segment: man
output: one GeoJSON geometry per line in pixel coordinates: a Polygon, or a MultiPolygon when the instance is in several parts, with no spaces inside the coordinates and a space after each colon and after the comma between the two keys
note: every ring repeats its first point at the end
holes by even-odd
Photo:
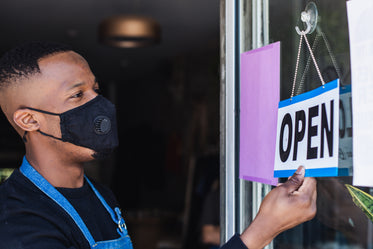
{"type": "MultiPolygon", "coordinates": [[[[19,46],[5,54],[0,60],[0,106],[10,123],[25,142],[26,152],[22,165],[0,187],[0,249],[35,249],[122,248],[131,249],[132,245],[118,206],[111,192],[100,185],[93,183],[84,176],[83,163],[106,155],[118,145],[116,125],[115,108],[109,101],[97,94],[99,88],[98,84],[85,59],[65,45],[47,42],[31,42],[19,46]]],[[[284,230],[310,219],[315,215],[315,204],[316,192],[314,179],[304,179],[304,168],[299,168],[298,172],[286,183],[272,191],[265,199],[258,215],[251,225],[240,237],[236,235],[224,248],[259,248],[270,242],[276,235],[284,230]]]]}

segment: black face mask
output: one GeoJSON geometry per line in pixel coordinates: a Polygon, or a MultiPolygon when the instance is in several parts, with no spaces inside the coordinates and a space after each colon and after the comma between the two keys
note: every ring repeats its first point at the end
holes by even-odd
{"type": "Polygon", "coordinates": [[[60,114],[28,107],[27,108],[32,110],[51,115],[59,116],[60,120],[61,138],[56,137],[38,130],[43,135],[66,142],[91,149],[95,151],[94,157],[99,158],[104,157],[118,146],[118,139],[115,106],[108,100],[99,94],[98,96],[86,103],[73,109],[72,109],[60,114]]]}

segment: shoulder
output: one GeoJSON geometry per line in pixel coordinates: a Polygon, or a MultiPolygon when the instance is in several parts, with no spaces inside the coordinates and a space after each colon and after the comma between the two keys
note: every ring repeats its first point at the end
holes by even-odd
{"type": "Polygon", "coordinates": [[[8,206],[12,204],[17,203],[17,204],[22,203],[27,199],[34,195],[38,194],[38,190],[17,168],[8,179],[4,183],[0,185],[0,207],[8,206]]]}
{"type": "Polygon", "coordinates": [[[0,213],[0,217],[7,213],[11,213],[23,208],[28,209],[39,208],[49,202],[52,201],[42,192],[28,179],[17,169],[16,169],[8,179],[4,183],[0,185],[0,210],[5,211],[0,213]]]}
{"type": "Polygon", "coordinates": [[[27,179],[19,170],[15,170],[11,177],[0,186],[0,248],[33,248],[37,245],[41,248],[68,248],[74,244],[87,243],[81,237],[79,231],[74,227],[73,222],[54,202],[27,179]]]}

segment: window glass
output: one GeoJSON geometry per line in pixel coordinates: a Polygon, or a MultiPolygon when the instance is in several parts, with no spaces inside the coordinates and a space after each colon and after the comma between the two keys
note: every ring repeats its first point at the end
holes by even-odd
{"type": "MultiPolygon", "coordinates": [[[[315,219],[279,235],[274,242],[274,248],[373,248],[372,238],[373,234],[372,223],[354,203],[344,184],[353,182],[351,175],[346,177],[318,178],[318,210],[315,219]]],[[[315,1],[319,15],[317,29],[311,34],[307,35],[308,41],[314,52],[315,57],[322,76],[326,83],[340,77],[342,89],[348,89],[351,82],[348,29],[346,7],[346,2],[339,0],[315,1]]],[[[289,98],[291,94],[300,37],[295,30],[296,25],[302,30],[306,28],[300,18],[301,13],[310,1],[288,0],[278,0],[269,2],[269,42],[281,41],[281,100],[289,98]]],[[[295,95],[311,90],[320,86],[321,82],[305,42],[303,41],[300,57],[295,91],[295,95]]],[[[340,164],[349,168],[349,173],[352,174],[352,127],[349,96],[346,101],[341,99],[345,108],[340,113],[340,164]]],[[[364,188],[365,192],[372,193],[372,189],[364,188]]]]}

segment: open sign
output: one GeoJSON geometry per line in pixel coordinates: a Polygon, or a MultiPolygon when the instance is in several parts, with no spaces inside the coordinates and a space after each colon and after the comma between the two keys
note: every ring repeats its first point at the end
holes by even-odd
{"type": "Polygon", "coordinates": [[[277,130],[275,164],[274,177],[287,177],[293,174],[296,169],[301,165],[305,166],[307,176],[338,176],[338,154],[339,128],[339,81],[335,80],[324,85],[316,89],[283,101],[279,102],[277,130]]]}

